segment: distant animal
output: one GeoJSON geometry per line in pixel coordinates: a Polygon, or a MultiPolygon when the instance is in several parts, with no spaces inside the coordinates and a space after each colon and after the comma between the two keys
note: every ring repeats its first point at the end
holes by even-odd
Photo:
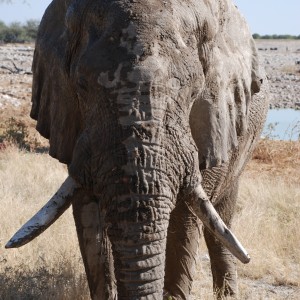
{"type": "Polygon", "coordinates": [[[240,175],[254,148],[263,126],[267,110],[267,84],[258,62],[255,44],[244,20],[231,0],[149,1],[143,0],[97,1],[53,0],[47,9],[40,24],[33,61],[32,117],[37,120],[37,130],[50,141],[50,155],[68,165],[69,177],[53,197],[7,244],[7,248],[18,247],[30,241],[47,228],[72,204],[79,242],[92,299],[170,299],[189,299],[197,258],[200,228],[204,223],[204,235],[210,256],[214,290],[220,299],[225,295],[235,295],[237,291],[235,257],[247,264],[250,259],[246,251],[230,230],[235,209],[240,175]]]}

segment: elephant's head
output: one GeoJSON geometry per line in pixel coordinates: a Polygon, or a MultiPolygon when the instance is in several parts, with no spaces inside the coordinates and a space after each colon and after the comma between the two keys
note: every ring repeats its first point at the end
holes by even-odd
{"type": "Polygon", "coordinates": [[[37,217],[50,211],[50,217],[43,220],[35,219],[18,235],[9,242],[8,247],[17,246],[29,241],[61,214],[59,210],[52,213],[53,202],[63,201],[58,205],[64,208],[73,200],[66,189],[72,194],[79,186],[92,192],[99,200],[99,209],[105,213],[105,220],[114,255],[117,281],[121,282],[120,294],[129,295],[131,287],[134,293],[157,292],[159,286],[163,288],[164,258],[168,224],[171,212],[179,201],[186,201],[193,209],[206,226],[243,262],[249,262],[249,256],[215,211],[201,183],[200,165],[204,168],[219,166],[229,161],[231,154],[238,146],[239,140],[249,133],[249,110],[253,94],[259,91],[260,80],[253,42],[244,22],[230,1],[96,1],[54,0],[48,8],[41,23],[34,56],[33,71],[33,103],[31,116],[38,121],[37,128],[41,134],[50,140],[50,154],[69,166],[70,177],[62,187],[55,199],[51,201],[37,217]],[[152,288],[146,284],[155,280],[157,284],[152,288]],[[130,260],[138,251],[140,259],[130,260]],[[146,289],[133,288],[137,282],[146,289]],[[153,247],[140,247],[152,243],[153,247]]]}

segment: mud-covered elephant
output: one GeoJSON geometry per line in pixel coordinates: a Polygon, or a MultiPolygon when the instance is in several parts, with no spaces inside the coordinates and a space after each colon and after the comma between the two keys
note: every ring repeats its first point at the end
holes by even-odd
{"type": "Polygon", "coordinates": [[[164,295],[179,299],[189,299],[202,223],[210,257],[215,291],[219,294],[232,295],[236,293],[235,256],[246,264],[249,260],[248,254],[229,229],[235,209],[239,177],[251,153],[262,128],[267,108],[267,87],[260,69],[256,49],[246,24],[231,0],[168,0],[164,1],[150,0],[54,0],[47,9],[40,25],[34,56],[33,69],[32,117],[37,120],[37,130],[50,141],[50,155],[68,165],[69,177],[56,194],[7,244],[7,248],[21,246],[35,237],[50,225],[72,204],[78,237],[92,299],[163,299],[164,295]]]}

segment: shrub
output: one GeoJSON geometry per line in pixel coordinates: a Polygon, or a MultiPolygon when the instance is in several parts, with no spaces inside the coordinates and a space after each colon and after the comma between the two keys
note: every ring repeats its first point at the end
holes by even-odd
{"type": "Polygon", "coordinates": [[[1,124],[0,142],[1,143],[16,144],[19,148],[23,148],[28,149],[29,147],[27,140],[29,135],[27,127],[25,123],[14,118],[10,118],[5,124],[1,124]]]}
{"type": "Polygon", "coordinates": [[[257,33],[255,33],[252,35],[254,39],[300,39],[300,35],[296,36],[294,35],[284,34],[286,35],[279,35],[275,34],[271,35],[260,35],[257,33]]]}
{"type": "Polygon", "coordinates": [[[17,43],[32,42],[36,39],[39,23],[39,21],[35,20],[29,20],[23,25],[18,22],[14,22],[7,26],[4,22],[0,21],[0,41],[4,42],[5,43],[17,43]]]}
{"type": "Polygon", "coordinates": [[[35,40],[37,36],[37,33],[39,25],[40,22],[37,20],[28,20],[24,26],[24,29],[26,33],[26,38],[33,40],[35,40]]]}

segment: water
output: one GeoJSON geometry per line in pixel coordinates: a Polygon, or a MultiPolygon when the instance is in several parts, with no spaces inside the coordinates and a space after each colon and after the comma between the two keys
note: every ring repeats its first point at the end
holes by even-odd
{"type": "Polygon", "coordinates": [[[268,137],[272,139],[285,140],[298,140],[300,136],[300,110],[286,109],[270,109],[268,113],[267,119],[264,130],[262,136],[268,137]]]}

